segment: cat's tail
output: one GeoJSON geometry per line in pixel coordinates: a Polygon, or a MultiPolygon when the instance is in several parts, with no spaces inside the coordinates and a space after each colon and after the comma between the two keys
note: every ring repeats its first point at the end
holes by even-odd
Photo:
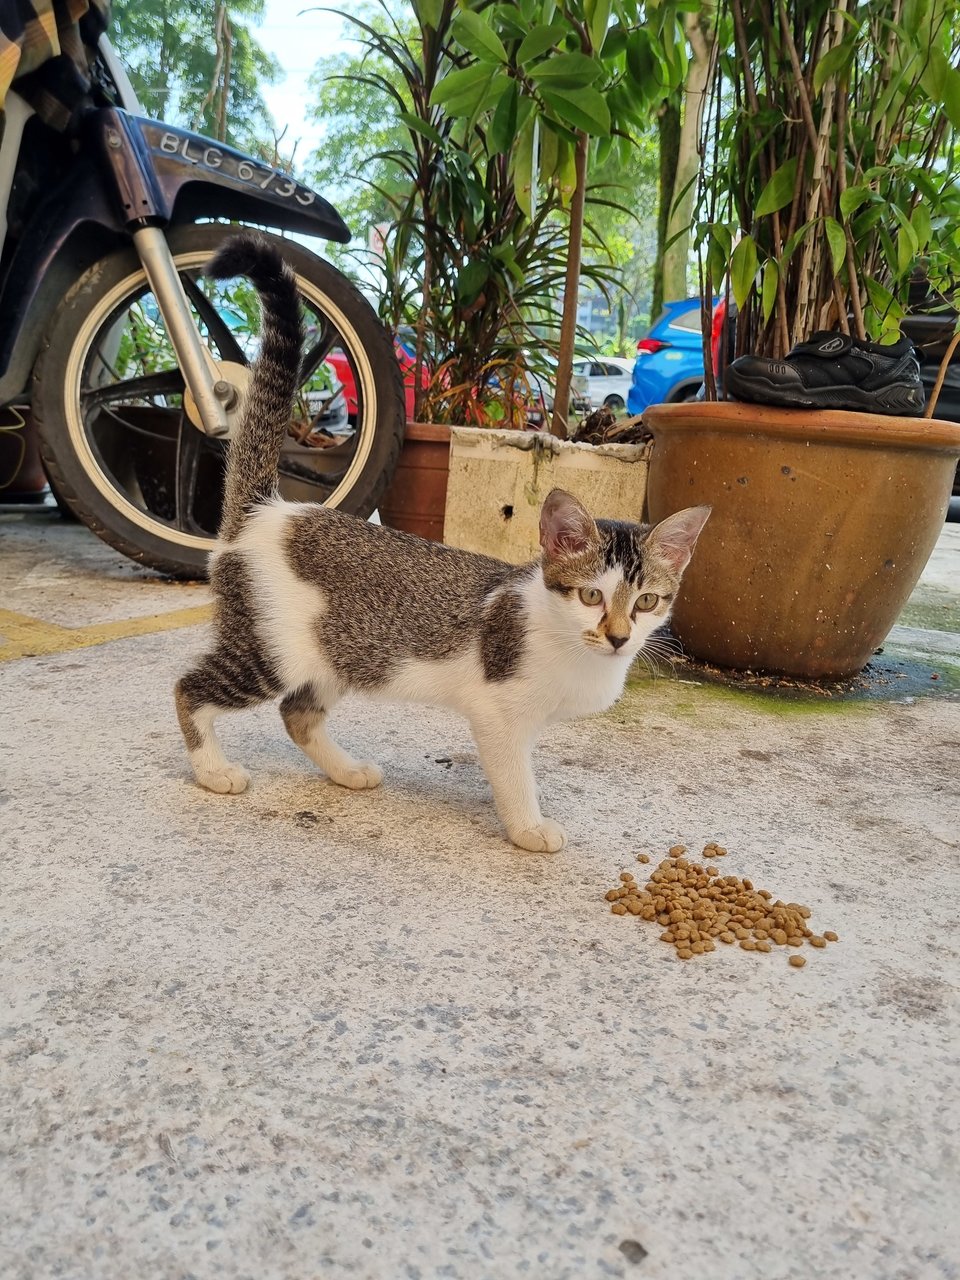
{"type": "Polygon", "coordinates": [[[276,496],[281,450],[291,419],[298,382],[304,334],[299,294],[293,273],[274,246],[256,233],[244,232],[228,239],[204,268],[205,275],[220,279],[243,275],[249,278],[259,293],[262,313],[261,343],[238,428],[229,448],[220,536],[226,542],[239,535],[251,506],[276,496]]]}

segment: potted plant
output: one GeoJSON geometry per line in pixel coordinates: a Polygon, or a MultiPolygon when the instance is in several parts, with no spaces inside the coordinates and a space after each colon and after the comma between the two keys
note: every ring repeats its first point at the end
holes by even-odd
{"type": "MultiPolygon", "coordinates": [[[[521,520],[549,478],[560,446],[529,438],[530,404],[541,400],[544,419],[551,405],[543,390],[555,388],[552,429],[565,436],[576,311],[587,190],[585,164],[591,137],[597,146],[631,145],[610,133],[621,122],[642,117],[647,92],[625,74],[628,51],[636,67],[654,67],[655,34],[642,28],[636,3],[619,4],[612,24],[610,4],[528,2],[521,6],[457,5],[451,0],[413,0],[411,27],[348,17],[362,28],[371,63],[360,83],[379,92],[406,127],[407,138],[386,156],[404,177],[398,191],[383,192],[393,210],[380,258],[385,282],[380,315],[395,331],[407,329],[414,354],[414,413],[395,480],[380,509],[384,520],[415,532],[438,535],[450,428],[458,437],[453,449],[470,451],[446,506],[458,507],[449,523],[452,539],[491,551],[518,530],[517,555],[536,545],[535,525],[521,520]],[[488,475],[492,465],[499,478],[477,490],[477,469],[488,475]],[[476,449],[469,429],[496,430],[476,449]],[[598,53],[610,39],[606,63],[598,53]],[[503,482],[506,461],[514,478],[503,482]]],[[[611,498],[600,501],[610,514],[638,516],[644,502],[646,449],[633,444],[598,452],[590,470],[607,454],[611,471],[638,462],[628,494],[621,477],[611,498]]],[[[589,264],[581,273],[605,286],[616,283],[602,265],[589,264]]],[[[583,497],[594,495],[595,475],[583,497]]],[[[674,49],[678,77],[682,56],[674,49]]],[[[645,76],[652,86],[664,77],[645,76]]]]}
{"type": "MultiPolygon", "coordinates": [[[[921,5],[885,0],[717,0],[714,66],[702,133],[702,167],[694,237],[700,248],[703,298],[724,281],[737,307],[734,354],[772,380],[774,391],[807,360],[824,385],[840,357],[880,368],[886,360],[912,387],[896,341],[918,270],[934,293],[951,293],[960,269],[957,235],[960,195],[950,160],[960,127],[960,9],[955,5],[921,5]],[[824,332],[805,355],[795,347],[824,332]]],[[[875,413],[719,401],[712,356],[710,308],[703,307],[707,403],[654,407],[644,415],[656,439],[647,490],[651,519],[692,503],[711,503],[714,509],[673,616],[675,630],[690,654],[726,667],[783,672],[810,678],[846,677],[860,670],[887,634],[919,576],[942,526],[960,446],[960,427],[893,413],[897,396],[871,400],[875,413]]]]}

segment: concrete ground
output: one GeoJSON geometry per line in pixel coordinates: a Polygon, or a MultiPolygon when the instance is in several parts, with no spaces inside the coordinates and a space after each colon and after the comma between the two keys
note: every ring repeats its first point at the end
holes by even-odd
{"type": "Polygon", "coordinates": [[[50,513],[0,515],[0,784],[0,1275],[6,1280],[168,1278],[636,1277],[640,1280],[920,1280],[960,1276],[957,909],[960,838],[960,526],[948,526],[922,584],[859,695],[789,697],[712,685],[692,667],[637,680],[611,714],[557,730],[538,752],[546,810],[569,828],[571,847],[554,857],[518,853],[502,841],[466,728],[444,713],[347,703],[337,714],[342,740],[385,765],[386,785],[372,793],[347,793],[316,776],[269,708],[226,723],[227,750],[255,776],[247,795],[219,798],[193,786],[172,710],[171,684],[204,642],[204,588],[159,581],[50,513]],[[710,840],[729,847],[722,869],[812,908],[815,928],[836,930],[841,940],[794,970],[781,949],[768,956],[725,947],[684,964],[644,921],[611,915],[603,894],[639,853],[710,840]]]}

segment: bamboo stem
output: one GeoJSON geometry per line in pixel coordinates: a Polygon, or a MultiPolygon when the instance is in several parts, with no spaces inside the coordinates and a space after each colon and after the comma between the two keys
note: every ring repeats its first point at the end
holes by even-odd
{"type": "Polygon", "coordinates": [[[960,330],[957,331],[951,340],[941,361],[936,381],[924,414],[928,419],[933,417],[945,377],[952,357],[960,341],[960,330]]]}

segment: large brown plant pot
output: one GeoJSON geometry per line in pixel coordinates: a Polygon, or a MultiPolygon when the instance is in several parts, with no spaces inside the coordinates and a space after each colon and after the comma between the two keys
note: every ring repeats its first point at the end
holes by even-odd
{"type": "Polygon", "coordinates": [[[960,449],[960,426],[949,422],[848,412],[793,410],[726,402],[652,406],[643,415],[655,438],[648,479],[649,516],[654,522],[681,508],[706,503],[713,507],[679,592],[671,625],[689,655],[723,667],[792,675],[809,679],[843,679],[861,670],[889,632],[917,582],[943,526],[960,449]]]}
{"type": "Polygon", "coordinates": [[[392,481],[379,505],[381,521],[392,527],[431,540],[442,542],[450,455],[450,429],[447,425],[408,422],[396,472],[392,481]]]}

